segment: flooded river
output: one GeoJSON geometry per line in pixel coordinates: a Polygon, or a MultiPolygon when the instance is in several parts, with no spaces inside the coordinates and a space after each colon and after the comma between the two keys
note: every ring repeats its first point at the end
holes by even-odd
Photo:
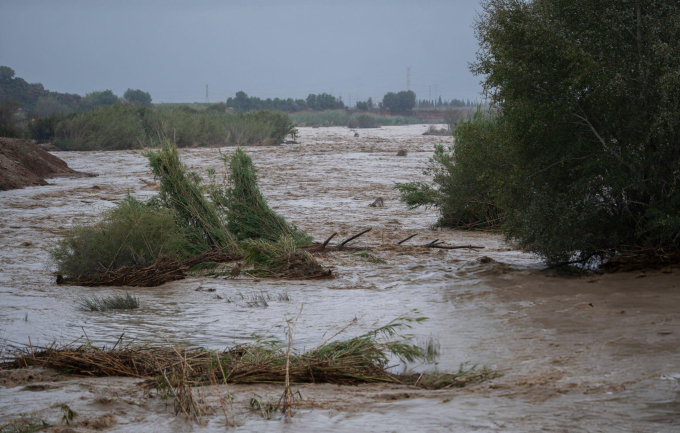
{"type": "MultiPolygon", "coordinates": [[[[246,407],[251,396],[279,398],[280,386],[232,386],[239,431],[676,431],[680,428],[680,270],[670,270],[565,278],[545,273],[538,258],[516,250],[495,234],[429,229],[438,217],[433,209],[408,210],[398,199],[394,183],[420,180],[435,144],[450,144],[451,137],[422,136],[426,125],[359,130],[359,138],[347,128],[300,128],[299,144],[246,148],[259,171],[260,187],[272,208],[321,241],[336,231],[340,240],[369,227],[373,230],[352,244],[369,247],[384,263],[375,263],[349,252],[332,254],[319,259],[337,275],[333,280],[314,281],[190,278],[154,288],[127,289],[140,298],[141,307],[131,312],[97,313],[80,311],[77,304],[84,296],[120,293],[126,289],[56,286],[46,249],[73,224],[88,222],[128,194],[144,199],[157,193],[143,154],[135,151],[58,153],[73,169],[98,174],[95,178],[50,179],[50,185],[0,192],[0,337],[12,343],[40,345],[86,338],[98,345],[113,345],[123,333],[125,341],[163,343],[167,341],[220,349],[267,335],[283,338],[285,319],[296,315],[304,303],[295,338],[297,348],[313,347],[355,319],[345,336],[357,335],[404,314],[427,316],[428,320],[410,331],[417,342],[432,339],[440,345],[439,371],[452,370],[467,362],[491,367],[502,373],[502,377],[468,388],[431,391],[392,385],[345,387],[326,385],[300,386],[301,395],[317,407],[300,410],[288,425],[279,419],[265,421],[246,407]],[[440,239],[451,245],[480,245],[482,250],[425,250],[393,245],[415,232],[418,236],[404,245],[417,245],[440,239]],[[261,293],[287,295],[288,301],[270,301],[267,308],[253,308],[227,299],[261,293]],[[384,200],[385,207],[369,207],[378,196],[384,200]],[[399,149],[407,150],[407,156],[396,156],[399,149]]],[[[75,430],[104,429],[108,431],[185,431],[192,427],[157,398],[149,398],[132,378],[91,379],[55,377],[47,372],[16,372],[0,372],[0,426],[18,414],[39,411],[57,425],[61,416],[56,402],[68,403],[85,420],[75,430]],[[31,391],[30,383],[45,384],[39,391],[31,391]]],[[[201,174],[212,168],[224,172],[218,149],[183,149],[182,159],[201,174]]],[[[205,431],[224,431],[224,421],[217,413],[208,419],[205,431]]],[[[216,391],[204,386],[206,395],[216,391]]]]}

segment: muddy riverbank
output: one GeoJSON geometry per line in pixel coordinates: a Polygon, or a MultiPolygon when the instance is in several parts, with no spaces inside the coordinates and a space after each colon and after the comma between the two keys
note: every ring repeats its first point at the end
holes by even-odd
{"type": "MultiPolygon", "coordinates": [[[[278,419],[266,421],[247,406],[251,397],[279,399],[281,386],[230,386],[240,431],[345,431],[676,431],[680,426],[680,281],[678,269],[565,278],[543,273],[538,259],[514,249],[499,236],[485,233],[428,230],[437,217],[433,210],[406,210],[393,187],[396,182],[426,179],[421,173],[436,143],[449,143],[451,137],[421,136],[428,126],[415,125],[361,130],[358,138],[348,128],[300,128],[299,145],[247,149],[259,171],[261,190],[274,209],[321,241],[336,230],[341,238],[369,227],[374,229],[355,244],[374,247],[372,254],[384,261],[376,263],[348,252],[325,256],[320,261],[332,268],[337,278],[325,281],[277,281],[273,280],[190,278],[154,288],[130,289],[140,299],[141,308],[132,312],[96,313],[78,311],[78,302],[84,295],[120,293],[125,289],[56,286],[45,249],[74,223],[88,221],[129,193],[143,199],[155,194],[156,186],[139,151],[58,153],[75,170],[99,174],[96,178],[56,179],[49,185],[0,193],[0,337],[19,343],[43,344],[74,341],[85,333],[94,344],[114,344],[121,334],[141,342],[177,341],[188,345],[218,348],[252,340],[255,334],[283,337],[284,318],[295,315],[304,301],[306,307],[296,330],[296,346],[313,347],[357,317],[349,335],[356,335],[415,309],[430,320],[411,330],[417,340],[437,339],[441,353],[437,369],[456,369],[464,362],[488,365],[504,373],[501,378],[461,389],[428,391],[393,385],[346,387],[311,384],[299,387],[302,396],[316,407],[300,410],[290,425],[278,419]],[[485,246],[485,250],[429,250],[393,247],[395,242],[417,232],[410,245],[441,239],[452,245],[471,244],[485,246]],[[290,301],[270,302],[266,309],[225,302],[237,293],[286,293],[290,301]],[[382,196],[385,207],[368,206],[382,196]],[[397,156],[398,149],[407,149],[407,156],[397,156]]],[[[107,429],[111,431],[185,431],[188,424],[167,405],[130,378],[88,379],[57,376],[48,371],[0,372],[0,426],[18,414],[36,411],[50,423],[60,424],[61,412],[56,404],[67,403],[80,415],[76,430],[107,429]]],[[[185,149],[181,156],[201,173],[211,168],[224,172],[217,149],[185,149]]],[[[206,386],[201,391],[217,410],[206,419],[208,431],[225,429],[217,397],[219,391],[206,386]]]]}

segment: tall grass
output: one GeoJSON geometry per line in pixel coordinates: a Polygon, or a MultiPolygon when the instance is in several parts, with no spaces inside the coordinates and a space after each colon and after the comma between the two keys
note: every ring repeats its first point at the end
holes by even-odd
{"type": "Polygon", "coordinates": [[[316,126],[324,127],[337,126],[348,126],[349,116],[347,110],[329,110],[327,111],[311,111],[299,112],[291,114],[291,119],[296,125],[305,127],[316,126]]]}
{"type": "Polygon", "coordinates": [[[296,125],[304,127],[319,127],[342,126],[348,126],[354,128],[370,128],[380,126],[388,126],[429,123],[429,120],[415,117],[401,116],[384,116],[372,113],[363,112],[350,114],[347,110],[329,110],[318,112],[297,112],[290,115],[291,119],[296,125]]]}
{"type": "Polygon", "coordinates": [[[62,150],[117,150],[139,148],[159,145],[167,138],[172,139],[178,147],[244,145],[274,145],[282,143],[288,135],[295,136],[296,131],[291,120],[286,113],[263,111],[234,114],[212,110],[197,111],[186,107],[171,109],[155,109],[127,104],[116,104],[109,106],[99,106],[90,111],[73,113],[63,116],[58,116],[54,133],[54,144],[62,150]]]}

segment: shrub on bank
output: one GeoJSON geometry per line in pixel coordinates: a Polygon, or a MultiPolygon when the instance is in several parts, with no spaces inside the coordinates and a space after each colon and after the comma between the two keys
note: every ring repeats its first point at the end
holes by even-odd
{"type": "Polygon", "coordinates": [[[440,224],[454,227],[502,216],[506,236],[553,264],[583,262],[596,258],[603,260],[651,260],[665,263],[680,260],[680,178],[678,170],[680,133],[680,45],[674,43],[680,36],[678,2],[637,2],[632,5],[625,0],[567,2],[559,0],[535,0],[519,2],[487,0],[476,26],[481,48],[472,70],[485,77],[484,85],[498,110],[498,116],[461,123],[453,129],[456,141],[447,153],[439,147],[432,162],[434,186],[409,184],[400,186],[405,201],[411,205],[435,205],[441,210],[440,224]]]}

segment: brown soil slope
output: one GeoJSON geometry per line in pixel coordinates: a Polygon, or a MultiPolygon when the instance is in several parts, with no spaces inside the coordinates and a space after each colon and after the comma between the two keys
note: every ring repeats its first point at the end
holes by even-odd
{"type": "Polygon", "coordinates": [[[68,176],[91,176],[91,175],[74,171],[64,161],[26,140],[6,138],[0,138],[0,190],[7,190],[21,188],[25,186],[46,185],[45,178],[68,176]]]}

